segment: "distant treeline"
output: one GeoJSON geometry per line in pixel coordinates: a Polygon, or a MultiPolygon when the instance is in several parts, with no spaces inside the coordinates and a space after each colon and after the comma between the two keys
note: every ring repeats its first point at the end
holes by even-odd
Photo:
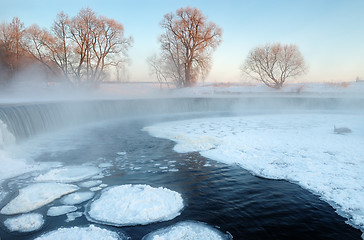
{"type": "MultiPolygon", "coordinates": [[[[50,29],[42,29],[36,24],[26,28],[19,18],[14,17],[11,23],[4,23],[0,25],[0,83],[8,83],[18,73],[33,67],[41,68],[44,79],[54,81],[56,80],[76,85],[90,84],[94,86],[103,81],[120,80],[125,71],[125,64],[128,60],[127,52],[133,41],[131,37],[125,37],[123,25],[113,19],[97,15],[91,8],[80,9],[78,14],[71,18],[62,12],[57,15],[50,29]]],[[[177,9],[175,13],[165,14],[160,23],[163,32],[158,39],[161,46],[159,54],[155,54],[147,58],[151,73],[155,75],[159,83],[168,85],[172,83],[178,87],[190,87],[208,75],[212,64],[212,54],[220,44],[222,40],[222,29],[213,22],[209,21],[198,8],[189,7],[177,9]]],[[[271,88],[281,89],[287,80],[301,75],[307,72],[307,66],[303,56],[295,44],[282,44],[278,42],[257,47],[251,50],[241,67],[242,72],[251,78],[262,82],[271,88]]]]}
{"type": "Polygon", "coordinates": [[[62,12],[57,15],[50,29],[41,29],[38,25],[34,24],[29,27],[25,27],[23,22],[17,17],[14,17],[10,23],[2,23],[0,26],[0,82],[3,84],[9,83],[17,73],[29,68],[41,68],[45,80],[62,81],[78,85],[82,83],[87,83],[96,84],[106,79],[117,79],[120,71],[123,71],[125,63],[127,62],[127,51],[132,43],[132,37],[124,37],[124,28],[122,24],[114,20],[103,16],[98,16],[91,8],[81,9],[76,16],[71,18],[62,12]]]}

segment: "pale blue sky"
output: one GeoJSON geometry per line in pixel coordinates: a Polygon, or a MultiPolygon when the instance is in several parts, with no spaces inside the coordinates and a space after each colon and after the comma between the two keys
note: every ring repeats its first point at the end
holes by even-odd
{"type": "Polygon", "coordinates": [[[79,0],[50,1],[40,0],[1,0],[0,21],[11,21],[13,16],[18,16],[27,26],[36,23],[43,27],[49,27],[55,18],[56,14],[62,10],[70,16],[74,16],[82,7],[90,7],[97,13],[117,20],[124,25],[126,36],[133,36],[134,44],[128,53],[131,60],[129,68],[131,81],[147,81],[151,80],[145,58],[159,51],[158,37],[162,31],[159,24],[164,14],[172,12],[181,7],[190,6],[199,8],[209,19],[219,25],[223,30],[223,41],[214,54],[213,59],[213,66],[206,81],[242,81],[241,73],[239,67],[248,54],[249,50],[256,46],[271,42],[293,43],[298,45],[309,66],[309,73],[297,80],[302,81],[323,81],[327,82],[336,81],[353,81],[357,75],[364,79],[364,0],[255,0],[111,0],[95,0],[91,1],[79,0]]]}

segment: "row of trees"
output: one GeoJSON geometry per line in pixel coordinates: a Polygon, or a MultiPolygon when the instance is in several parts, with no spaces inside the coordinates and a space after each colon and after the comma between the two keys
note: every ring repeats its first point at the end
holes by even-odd
{"type": "Polygon", "coordinates": [[[75,17],[70,18],[62,12],[58,14],[50,30],[42,29],[36,24],[26,28],[19,18],[15,17],[10,24],[4,23],[0,25],[0,66],[2,74],[1,79],[10,79],[12,75],[20,70],[36,63],[41,66],[52,79],[61,79],[67,82],[78,84],[85,82],[92,83],[97,83],[105,79],[111,68],[119,68],[127,61],[127,51],[132,43],[132,38],[128,38],[124,37],[124,29],[122,24],[114,20],[103,16],[99,16],[89,8],[81,10],[75,17]]]}
{"type": "MultiPolygon", "coordinates": [[[[63,79],[68,82],[78,84],[86,82],[95,84],[105,79],[113,68],[116,72],[123,67],[127,59],[127,51],[132,43],[132,38],[125,38],[123,25],[112,19],[98,15],[90,9],[86,8],[81,10],[75,17],[70,18],[62,12],[58,14],[50,30],[42,29],[36,24],[26,28],[18,18],[14,18],[10,24],[0,24],[0,73],[4,74],[0,78],[7,79],[14,73],[35,61],[43,67],[52,78],[63,79]]],[[[174,13],[166,14],[160,24],[164,32],[159,39],[161,46],[161,52],[146,59],[159,82],[173,83],[178,87],[185,87],[193,85],[208,74],[212,60],[212,54],[222,41],[222,29],[214,23],[210,21],[196,8],[187,7],[179,9],[174,13]]],[[[287,79],[303,74],[306,70],[304,59],[296,45],[284,45],[277,43],[255,48],[249,54],[241,69],[246,74],[274,88],[280,89],[287,79]]]]}
{"type": "MultiPolygon", "coordinates": [[[[164,32],[160,37],[161,49],[160,56],[154,55],[147,60],[153,73],[157,78],[160,83],[165,82],[173,82],[179,87],[184,87],[193,85],[200,79],[205,77],[209,70],[211,65],[211,54],[221,42],[222,32],[221,28],[212,22],[208,22],[206,18],[198,9],[189,7],[178,9],[175,14],[166,14],[160,24],[164,32]]],[[[249,54],[241,68],[242,72],[272,88],[280,89],[286,81],[286,80],[303,74],[307,68],[305,64],[304,59],[296,45],[284,45],[278,44],[268,44],[262,47],[254,48],[249,54]]]]}

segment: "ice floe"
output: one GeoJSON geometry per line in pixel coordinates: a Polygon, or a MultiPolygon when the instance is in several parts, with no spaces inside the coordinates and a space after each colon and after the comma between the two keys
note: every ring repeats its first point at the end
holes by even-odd
{"type": "Polygon", "coordinates": [[[89,181],[83,182],[79,184],[77,184],[81,187],[87,188],[94,187],[101,184],[103,182],[100,180],[93,180],[89,181]]]}
{"type": "Polygon", "coordinates": [[[174,148],[177,152],[188,152],[199,151],[202,156],[229,164],[237,164],[256,175],[273,179],[285,179],[296,183],[318,195],[337,209],[340,214],[348,218],[350,223],[355,225],[364,230],[364,176],[362,172],[364,168],[363,158],[364,154],[364,116],[360,114],[314,114],[284,114],[200,119],[161,123],[145,128],[152,136],[170,139],[178,143],[174,148]],[[334,134],[334,125],[348,126],[353,132],[345,135],[334,134]]]}
{"type": "Polygon", "coordinates": [[[76,192],[71,194],[70,194],[63,197],[61,200],[62,203],[68,205],[74,205],[79,204],[86,201],[90,200],[94,195],[94,193],[92,192],[76,192]]]}
{"type": "Polygon", "coordinates": [[[99,186],[95,187],[90,188],[90,191],[94,192],[102,190],[103,189],[99,186]]]}
{"type": "Polygon", "coordinates": [[[36,240],[75,240],[73,239],[82,240],[126,240],[127,238],[121,234],[97,227],[93,225],[88,226],[90,227],[80,227],[64,228],[60,228],[51,232],[45,234],[35,239],[36,240]]]}
{"type": "Polygon", "coordinates": [[[19,190],[19,195],[17,196],[1,209],[0,213],[9,215],[13,214],[26,213],[32,211],[41,207],[49,203],[62,196],[75,191],[79,189],[77,186],[69,184],[57,183],[37,183],[28,186],[19,190]]]}
{"type": "Polygon", "coordinates": [[[119,226],[144,225],[149,223],[169,220],[174,218],[179,215],[184,205],[180,194],[171,190],[162,187],[154,188],[148,185],[132,185],[128,184],[109,188],[104,190],[99,198],[90,203],[86,212],[87,218],[91,221],[112,225],[119,226]]]}
{"type": "Polygon", "coordinates": [[[68,222],[74,221],[75,219],[82,216],[84,214],[81,212],[70,212],[72,213],[68,213],[66,214],[67,218],[65,221],[68,222]]]}
{"type": "Polygon", "coordinates": [[[77,210],[77,207],[70,205],[66,205],[62,206],[54,206],[49,208],[47,212],[47,216],[58,216],[63,215],[68,213],[73,212],[77,210]]]}
{"type": "Polygon", "coordinates": [[[28,214],[23,214],[19,216],[6,219],[3,224],[11,231],[25,232],[29,232],[34,231],[39,229],[43,226],[44,222],[43,216],[41,214],[35,213],[26,213],[28,214]]]}
{"type": "Polygon", "coordinates": [[[175,240],[179,239],[184,240],[225,240],[232,239],[230,234],[225,234],[214,228],[204,223],[192,221],[185,221],[176,224],[156,231],[149,234],[142,238],[142,240],[175,240]]]}
{"type": "Polygon", "coordinates": [[[100,169],[92,166],[68,166],[60,168],[54,169],[53,169],[44,174],[40,175],[34,179],[37,181],[52,181],[68,183],[72,182],[76,182],[84,180],[94,176],[100,173],[100,169]]]}

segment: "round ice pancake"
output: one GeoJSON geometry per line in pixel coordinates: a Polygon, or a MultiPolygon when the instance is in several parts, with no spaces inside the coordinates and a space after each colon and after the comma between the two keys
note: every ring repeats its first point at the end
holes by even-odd
{"type": "Polygon", "coordinates": [[[148,185],[132,185],[122,185],[106,189],[102,192],[100,197],[89,204],[87,207],[86,215],[89,220],[94,222],[117,226],[145,225],[150,223],[164,221],[172,219],[179,215],[183,207],[183,200],[180,194],[162,187],[154,188],[148,185]]]}
{"type": "Polygon", "coordinates": [[[90,227],[80,227],[64,228],[60,228],[54,231],[52,231],[41,236],[35,239],[36,240],[76,240],[74,239],[81,240],[124,240],[128,239],[128,238],[121,234],[97,227],[93,225],[88,226],[90,227]]]}
{"type": "Polygon", "coordinates": [[[41,228],[44,223],[44,220],[42,215],[37,213],[31,213],[27,214],[23,214],[19,216],[11,218],[6,219],[4,223],[5,226],[11,231],[25,232],[29,232],[37,230],[41,228]]]}
{"type": "Polygon", "coordinates": [[[176,224],[156,231],[149,234],[145,236],[142,240],[225,240],[232,239],[231,235],[225,234],[214,228],[204,223],[192,221],[185,221],[176,224]]]}

